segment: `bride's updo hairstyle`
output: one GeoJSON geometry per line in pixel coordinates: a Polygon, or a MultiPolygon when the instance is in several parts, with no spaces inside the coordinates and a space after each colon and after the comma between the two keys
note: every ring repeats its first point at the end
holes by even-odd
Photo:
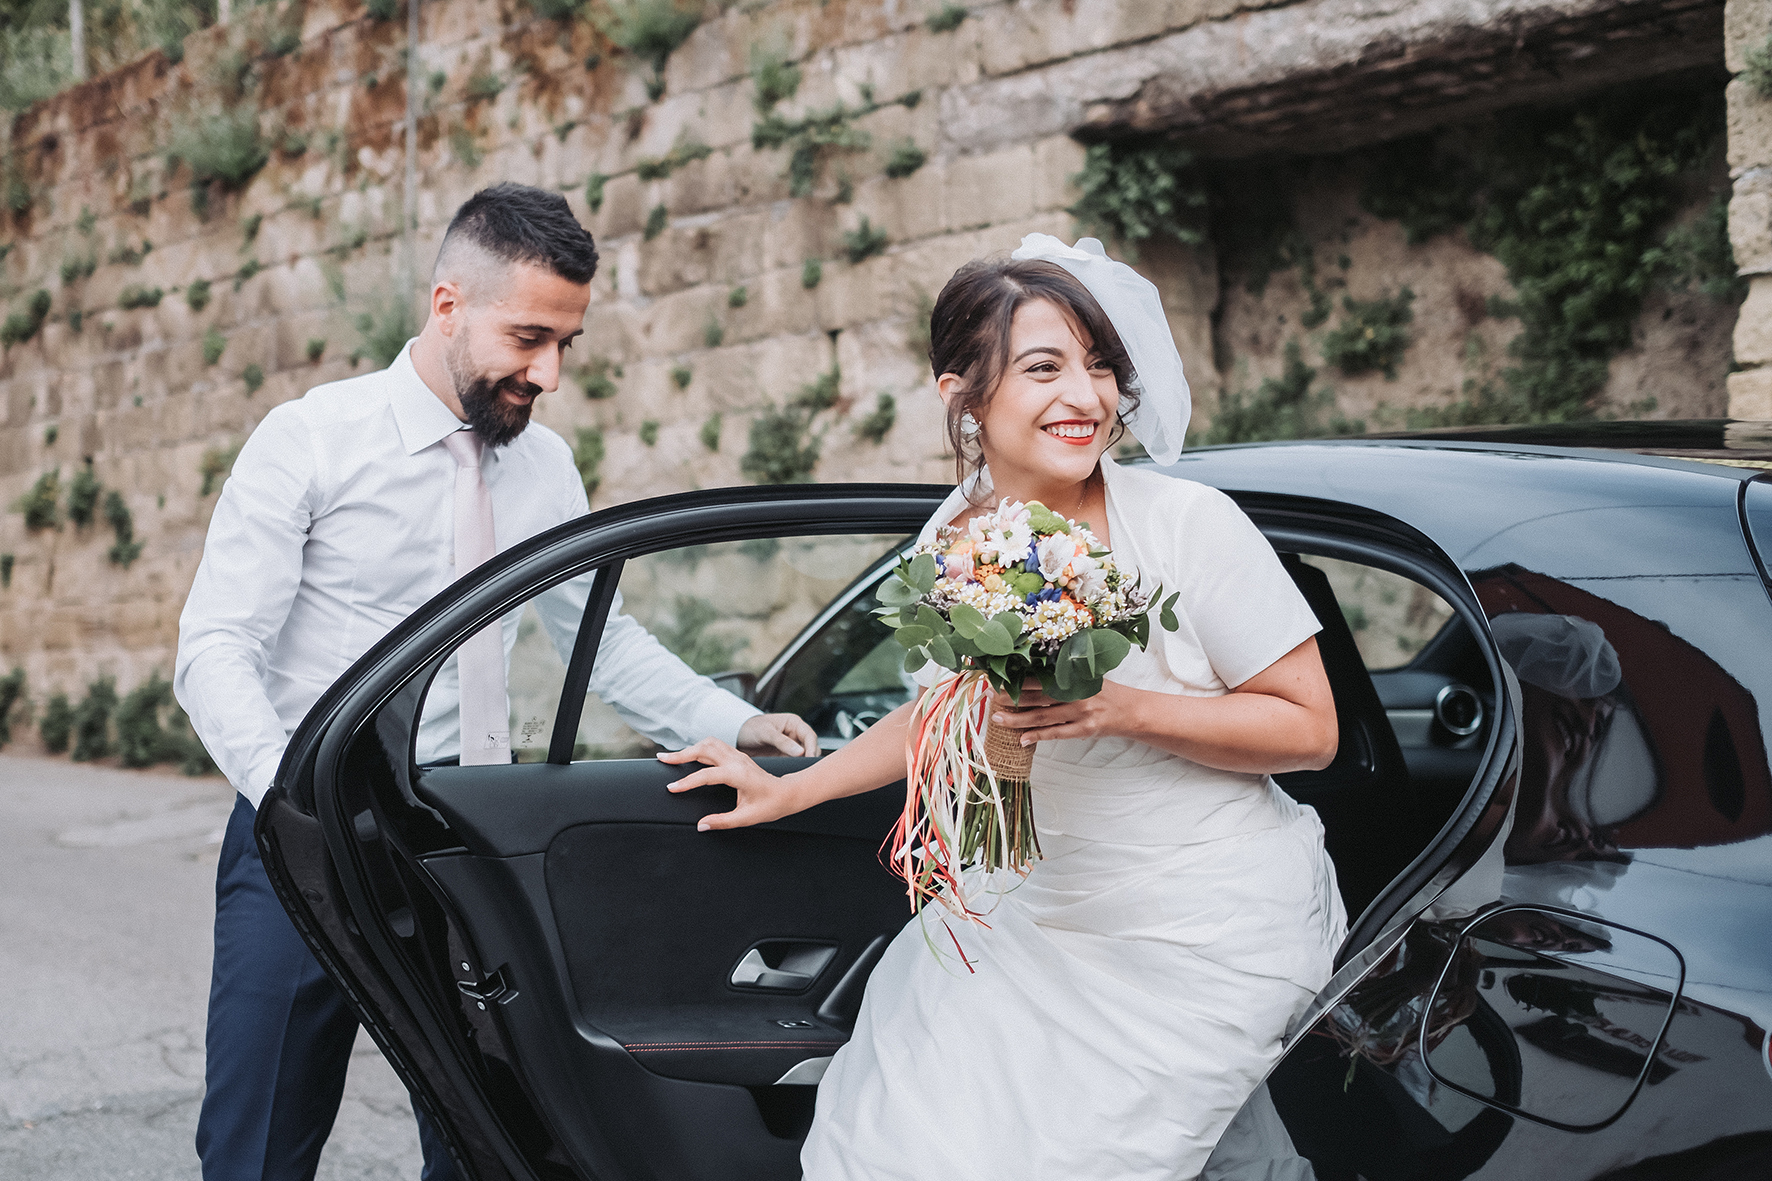
{"type": "Polygon", "coordinates": [[[1138,396],[1129,354],[1114,326],[1088,289],[1064,268],[1047,260],[977,259],[962,266],[945,285],[933,308],[930,327],[930,363],[935,378],[950,373],[960,376],[964,385],[947,404],[946,427],[961,482],[985,465],[976,432],[962,429],[966,415],[981,423],[989,400],[1009,365],[1013,316],[1019,307],[1043,299],[1058,307],[1076,332],[1113,371],[1121,400],[1109,445],[1124,434],[1124,419],[1137,404],[1138,396]]]}

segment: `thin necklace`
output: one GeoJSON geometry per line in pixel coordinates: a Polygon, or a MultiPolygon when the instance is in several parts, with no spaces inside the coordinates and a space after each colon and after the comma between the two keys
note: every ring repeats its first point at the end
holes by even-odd
{"type": "Polygon", "coordinates": [[[1073,512],[1080,512],[1086,498],[1090,481],[1093,477],[1093,471],[1082,483],[1082,489],[1076,506],[1073,512]]]}

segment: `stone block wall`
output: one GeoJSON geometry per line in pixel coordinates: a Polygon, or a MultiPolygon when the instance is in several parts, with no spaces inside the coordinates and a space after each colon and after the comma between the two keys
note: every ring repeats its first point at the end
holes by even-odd
{"type": "Polygon", "coordinates": [[[1729,211],[1730,237],[1740,274],[1751,282],[1734,333],[1734,357],[1739,369],[1728,376],[1728,414],[1734,418],[1772,420],[1772,95],[1760,91],[1747,71],[1749,53],[1767,53],[1772,45],[1772,0],[1728,0],[1725,21],[1726,66],[1736,77],[1728,84],[1728,161],[1733,188],[1729,211]]]}
{"type": "MultiPolygon", "coordinates": [[[[1375,7],[1357,0],[993,0],[968,4],[957,27],[932,29],[933,0],[786,0],[705,6],[701,26],[669,57],[656,98],[651,68],[613,45],[589,19],[539,20],[523,0],[426,0],[421,11],[415,260],[426,272],[451,213],[472,191],[506,178],[561,190],[596,236],[605,261],[562,388],[538,402],[537,419],[571,441],[602,442],[594,507],[682,489],[742,483],[751,422],[835,367],[839,400],[810,421],[821,480],[945,480],[952,474],[917,324],[956,265],[1042,230],[1069,238],[1084,138],[1179,127],[1232,154],[1350,148],[1433,124],[1432,86],[1458,118],[1713,58],[1721,0],[1504,0],[1375,7]],[[756,54],[795,63],[803,78],[774,113],[791,122],[836,110],[861,149],[825,148],[804,196],[790,182],[791,147],[756,147],[756,54]],[[897,419],[878,441],[856,430],[888,394],[897,419]],[[863,225],[887,236],[882,249],[853,263],[846,253],[863,225]],[[927,158],[906,176],[886,175],[893,153],[908,141],[927,158]],[[1335,117],[1333,94],[1359,100],[1335,117]],[[1407,126],[1372,113],[1408,110],[1407,126]]],[[[401,286],[406,16],[377,22],[351,0],[283,0],[191,37],[178,64],[157,53],[40,104],[12,121],[0,181],[12,204],[0,266],[5,312],[23,315],[38,289],[52,300],[41,330],[0,357],[0,498],[10,506],[58,470],[63,491],[88,460],[104,489],[120,492],[140,554],[127,568],[110,560],[118,537],[106,519],[31,531],[18,510],[1,514],[0,664],[25,667],[34,699],[111,674],[124,690],[172,667],[177,621],[228,456],[272,405],[367,367],[413,293],[401,286]],[[181,135],[239,109],[256,109],[270,158],[237,192],[213,183],[194,201],[191,164],[167,155],[181,135]],[[159,288],[158,304],[125,308],[126,292],[159,288]]],[[[1397,383],[1342,383],[1336,394],[1353,408],[1444,400],[1460,382],[1458,300],[1506,291],[1494,265],[1454,239],[1407,251],[1391,222],[1348,247],[1347,290],[1377,293],[1404,277],[1421,289],[1425,343],[1397,383]]],[[[1280,335],[1243,324],[1296,316],[1292,281],[1278,276],[1266,306],[1226,293],[1213,249],[1151,243],[1138,264],[1161,288],[1203,423],[1225,388],[1279,371],[1280,335]]],[[[1765,0],[1730,5],[1732,46],[1766,37],[1765,0]]],[[[1738,117],[1730,118],[1737,208],[1756,191],[1734,158],[1738,117]]]]}

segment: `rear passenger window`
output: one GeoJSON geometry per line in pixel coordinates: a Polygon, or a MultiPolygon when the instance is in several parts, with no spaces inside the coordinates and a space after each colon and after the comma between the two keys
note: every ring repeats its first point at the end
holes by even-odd
{"type": "Polygon", "coordinates": [[[1390,670],[1407,665],[1454,616],[1453,608],[1445,600],[1420,583],[1385,570],[1346,561],[1307,554],[1301,560],[1325,573],[1368,671],[1390,670]]]}

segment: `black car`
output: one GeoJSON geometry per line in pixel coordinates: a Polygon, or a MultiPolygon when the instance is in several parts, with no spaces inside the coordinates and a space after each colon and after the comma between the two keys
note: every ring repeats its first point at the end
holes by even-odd
{"type": "MultiPolygon", "coordinates": [[[[1700,1179],[1772,1176],[1772,782],[1765,735],[1772,724],[1772,440],[1745,423],[1620,424],[1203,449],[1167,470],[1230,492],[1272,541],[1325,627],[1318,639],[1340,711],[1341,749],[1330,768],[1278,777],[1321,814],[1352,924],[1334,978],[1287,1036],[1287,1053],[1208,1169],[1207,1177],[1423,1178],[1700,1179]],[[1519,654],[1546,628],[1586,638],[1591,676],[1564,684],[1519,654]]],[[[256,827],[266,866],[296,924],[474,1178],[793,1179],[823,1065],[848,1036],[871,966],[909,915],[903,885],[883,868],[879,850],[903,798],[892,786],[750,830],[698,834],[697,818],[732,805],[726,788],[669,795],[672,769],[587,690],[604,617],[615,599],[700,669],[735,668],[725,682],[766,708],[800,712],[834,749],[911,693],[870,591],[946,491],[934,486],[836,485],[714,489],[602,510],[514,549],[428,604],[371,651],[318,704],[294,737],[256,827]],[[462,640],[497,616],[521,617],[511,679],[516,765],[419,765],[420,727],[430,678],[462,640]],[[569,591],[589,602],[576,629],[538,623],[530,604],[569,591]]]]}

